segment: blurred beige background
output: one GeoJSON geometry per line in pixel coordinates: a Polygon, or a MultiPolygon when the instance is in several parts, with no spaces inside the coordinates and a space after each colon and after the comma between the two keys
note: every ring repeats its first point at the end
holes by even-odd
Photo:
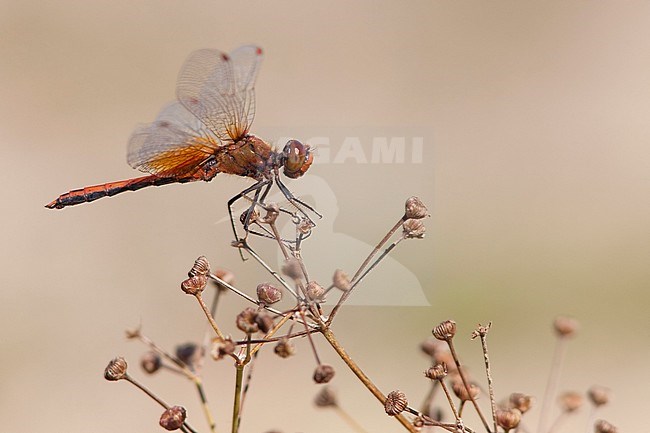
{"type": "MultiPolygon", "coordinates": [[[[624,431],[638,431],[647,405],[649,348],[650,164],[650,3],[644,1],[515,1],[319,2],[115,1],[0,1],[0,130],[2,194],[0,416],[3,431],[131,432],[156,431],[160,409],[126,384],[108,384],[100,377],[107,360],[121,353],[135,364],[143,347],[123,339],[123,329],[142,323],[147,334],[166,347],[203,336],[204,324],[196,305],[176,288],[196,256],[206,254],[213,264],[234,269],[243,288],[267,279],[252,262],[243,263],[231,247],[228,225],[221,223],[227,200],[247,183],[221,175],[211,183],[153,188],[56,212],[42,206],[69,189],[138,175],[125,162],[125,144],[136,123],[151,121],[162,106],[174,97],[175,76],[188,53],[207,46],[228,51],[244,43],[259,43],[267,53],[257,86],[258,111],[253,130],[264,138],[325,136],[357,131],[426,131],[422,164],[319,164],[310,171],[334,191],[336,205],[323,209],[332,231],[370,245],[377,241],[399,216],[404,198],[418,194],[432,209],[426,240],[401,245],[392,258],[418,278],[431,307],[347,307],[335,325],[345,346],[383,390],[402,389],[416,405],[429,386],[420,373],[429,365],[416,348],[437,322],[451,317],[459,322],[463,358],[477,374],[482,363],[478,344],[466,338],[478,322],[494,321],[490,339],[497,395],[520,391],[541,396],[552,352],[551,320],[560,313],[575,316],[583,324],[578,338],[570,345],[562,387],[582,391],[596,383],[612,388],[614,402],[600,413],[624,431]]],[[[348,429],[332,412],[315,410],[308,402],[316,390],[310,379],[314,364],[307,345],[301,341],[298,356],[282,362],[269,352],[260,356],[241,431],[328,432],[348,429]]],[[[342,402],[369,431],[400,431],[320,340],[322,358],[338,367],[335,384],[342,402]]],[[[187,405],[195,426],[206,432],[192,387],[180,379],[163,375],[147,377],[132,370],[169,402],[187,405]]],[[[233,379],[229,364],[208,367],[207,390],[224,432],[228,423],[233,379]]],[[[221,310],[225,321],[244,306],[231,295],[221,310]]],[[[305,256],[318,266],[320,243],[305,244],[305,256]]],[[[400,275],[378,270],[378,276],[400,290],[400,275]]],[[[585,409],[565,431],[585,431],[585,409]]],[[[361,261],[342,247],[326,257],[361,261]]],[[[534,428],[539,406],[526,420],[534,428]]]]}

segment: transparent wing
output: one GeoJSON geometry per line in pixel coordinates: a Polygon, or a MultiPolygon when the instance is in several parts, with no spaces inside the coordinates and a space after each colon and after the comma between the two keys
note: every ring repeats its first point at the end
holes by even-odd
{"type": "Polygon", "coordinates": [[[178,102],[174,102],[165,107],[159,114],[153,123],[138,126],[131,136],[128,143],[127,158],[129,165],[141,171],[165,177],[187,174],[198,168],[200,164],[215,153],[220,144],[219,140],[191,113],[178,102]]]}
{"type": "Polygon", "coordinates": [[[262,50],[255,46],[242,46],[229,55],[216,50],[206,49],[196,51],[190,55],[180,71],[177,83],[177,98],[182,105],[193,114],[216,136],[223,141],[239,139],[249,132],[255,113],[254,85],[262,58],[262,50]]]}

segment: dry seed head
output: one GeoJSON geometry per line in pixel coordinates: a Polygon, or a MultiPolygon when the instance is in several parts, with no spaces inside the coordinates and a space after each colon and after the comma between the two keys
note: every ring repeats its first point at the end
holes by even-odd
{"type": "Polygon", "coordinates": [[[436,339],[432,338],[428,338],[428,339],[421,343],[420,348],[425,354],[433,358],[438,351],[440,350],[440,346],[448,347],[446,344],[436,339]]]}
{"type": "Polygon", "coordinates": [[[160,418],[159,422],[160,426],[169,431],[178,430],[183,424],[186,418],[186,411],[184,407],[180,406],[173,406],[168,409],[164,411],[160,418]]]}
{"type": "Polygon", "coordinates": [[[587,394],[591,402],[596,406],[601,406],[607,404],[609,401],[609,390],[604,387],[595,385],[589,389],[587,394]]]}
{"type": "Polygon", "coordinates": [[[153,374],[161,368],[162,364],[162,360],[159,354],[153,351],[149,351],[142,355],[140,362],[141,367],[145,372],[149,374],[153,374]]]}
{"type": "MultiPolygon", "coordinates": [[[[260,213],[254,208],[250,211],[250,216],[248,220],[248,224],[251,225],[259,220],[260,213]]],[[[248,214],[249,214],[249,208],[240,215],[240,222],[243,226],[246,222],[246,219],[248,214]]]]}
{"type": "Polygon", "coordinates": [[[454,336],[456,332],[456,322],[452,320],[447,320],[442,322],[434,328],[433,328],[432,332],[433,336],[439,340],[447,341],[451,340],[454,336]]]}
{"type": "Polygon", "coordinates": [[[426,377],[432,380],[442,380],[447,374],[447,368],[444,363],[440,363],[433,366],[424,372],[426,377]]]}
{"type": "Polygon", "coordinates": [[[522,414],[528,411],[532,406],[534,400],[531,396],[520,393],[512,393],[509,398],[509,401],[512,407],[518,409],[522,414]]]}
{"type": "Polygon", "coordinates": [[[308,235],[315,226],[315,224],[311,221],[305,218],[301,218],[299,222],[296,225],[296,227],[297,231],[304,235],[308,235]]]}
{"type": "Polygon", "coordinates": [[[421,219],[425,217],[430,216],[428,210],[422,201],[417,197],[413,196],[406,200],[405,207],[405,219],[421,219]]]}
{"type": "Polygon", "coordinates": [[[348,275],[343,271],[337,268],[333,276],[333,286],[342,291],[346,291],[350,290],[351,284],[348,275]]]}
{"type": "Polygon", "coordinates": [[[579,322],[573,318],[565,317],[561,316],[556,318],[553,323],[554,329],[556,333],[559,337],[570,337],[574,335],[579,327],[579,322]]]}
{"type": "Polygon", "coordinates": [[[181,289],[187,294],[195,296],[199,295],[203,291],[207,284],[207,276],[203,275],[195,275],[183,281],[181,285],[181,289]]]}
{"type": "Polygon", "coordinates": [[[403,412],[408,406],[408,401],[406,395],[402,392],[398,390],[390,392],[387,396],[384,404],[385,412],[390,416],[395,416],[403,412]]]}
{"type": "Polygon", "coordinates": [[[403,232],[403,236],[408,239],[420,239],[424,238],[426,232],[426,228],[424,224],[421,220],[413,219],[408,219],[402,224],[403,232]]]}
{"type": "Polygon", "coordinates": [[[215,360],[219,360],[234,353],[237,346],[229,336],[224,341],[219,338],[214,338],[210,354],[215,360]]]}
{"type": "Polygon", "coordinates": [[[257,324],[260,331],[266,334],[273,328],[274,324],[273,318],[268,314],[264,312],[259,312],[255,318],[255,323],[257,324]]]}
{"type": "Polygon", "coordinates": [[[324,386],[316,396],[314,402],[316,406],[321,407],[330,407],[337,406],[337,400],[336,395],[332,389],[328,386],[324,386]]]}
{"type": "Polygon", "coordinates": [[[423,352],[431,357],[434,364],[442,363],[446,364],[449,372],[452,372],[456,370],[455,362],[447,344],[443,341],[442,341],[432,337],[423,342],[420,347],[423,352]]]}
{"type": "Polygon", "coordinates": [[[128,339],[135,339],[140,337],[141,335],[141,330],[139,326],[138,328],[132,329],[127,329],[125,332],[127,340],[128,339]]]}
{"type": "Polygon", "coordinates": [[[110,361],[105,369],[104,374],[104,378],[109,381],[115,381],[120,380],[126,377],[127,367],[127,363],[123,357],[116,357],[110,361]]]}
{"type": "Polygon", "coordinates": [[[515,408],[509,409],[496,409],[496,421],[499,426],[503,428],[506,432],[517,427],[521,420],[522,414],[519,410],[515,408]]]}
{"type": "Polygon", "coordinates": [[[571,412],[575,411],[581,407],[583,403],[583,399],[582,395],[576,392],[570,392],[572,391],[563,393],[559,398],[560,405],[565,412],[571,412]]]}
{"type": "Polygon", "coordinates": [[[188,273],[188,276],[191,277],[199,275],[203,275],[206,276],[210,271],[210,266],[208,261],[205,256],[200,256],[195,260],[194,264],[188,273]]]}
{"type": "Polygon", "coordinates": [[[597,420],[594,425],[594,429],[595,433],[618,433],[618,429],[614,426],[608,422],[604,420],[597,420]]]}
{"type": "Polygon", "coordinates": [[[270,305],[274,304],[278,302],[282,299],[282,291],[274,286],[268,283],[261,283],[256,288],[258,300],[265,305],[270,305]]]}
{"type": "Polygon", "coordinates": [[[453,381],[452,385],[452,389],[455,395],[462,401],[468,401],[476,398],[480,394],[480,389],[477,385],[473,383],[469,383],[469,393],[462,380],[458,379],[453,381]]]}
{"type": "Polygon", "coordinates": [[[316,383],[320,384],[327,383],[334,377],[335,371],[333,367],[327,364],[319,364],[315,370],[313,375],[313,379],[316,383]]]}
{"type": "Polygon", "coordinates": [[[319,284],[315,281],[310,281],[307,285],[306,289],[306,293],[309,300],[319,302],[323,301],[323,297],[325,293],[325,289],[319,284]]]}
{"type": "Polygon", "coordinates": [[[270,224],[274,223],[277,219],[279,214],[279,207],[277,203],[270,203],[265,207],[266,213],[266,214],[262,220],[264,223],[268,223],[270,224]]]}
{"type": "Polygon", "coordinates": [[[295,347],[288,338],[281,338],[278,342],[274,348],[274,353],[275,353],[282,358],[287,358],[295,353],[295,347]]]}
{"type": "Polygon", "coordinates": [[[281,270],[283,274],[294,280],[299,280],[303,275],[302,269],[299,260],[295,258],[291,258],[286,260],[282,266],[281,270]]]}
{"type": "Polygon", "coordinates": [[[246,333],[251,334],[259,331],[259,327],[256,320],[258,314],[256,308],[248,307],[236,316],[236,324],[237,328],[246,333]]]}
{"type": "Polygon", "coordinates": [[[196,344],[192,342],[182,344],[178,345],[175,350],[176,356],[178,359],[188,366],[192,368],[196,368],[202,360],[204,351],[203,347],[196,344]]]}

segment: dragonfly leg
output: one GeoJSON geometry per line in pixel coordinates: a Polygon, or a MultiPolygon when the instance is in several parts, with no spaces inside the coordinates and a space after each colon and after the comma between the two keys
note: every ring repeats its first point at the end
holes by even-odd
{"type": "Polygon", "coordinates": [[[247,213],[245,224],[245,231],[247,231],[247,226],[249,222],[251,213],[255,206],[261,190],[263,188],[266,186],[268,190],[268,187],[274,182],[270,179],[264,179],[257,182],[253,185],[247,188],[239,193],[233,197],[228,201],[228,210],[234,235],[236,242],[240,240],[239,236],[237,232],[235,220],[233,214],[233,204],[251,192],[255,191],[255,199],[252,204],[247,213]]]}
{"type": "Polygon", "coordinates": [[[322,215],[311,206],[310,205],[295,197],[287,187],[281,182],[280,178],[276,174],[275,179],[277,184],[279,188],[288,201],[292,203],[309,221],[313,223],[313,222],[302,208],[303,207],[309,210],[319,217],[317,218],[322,218],[322,215]]]}

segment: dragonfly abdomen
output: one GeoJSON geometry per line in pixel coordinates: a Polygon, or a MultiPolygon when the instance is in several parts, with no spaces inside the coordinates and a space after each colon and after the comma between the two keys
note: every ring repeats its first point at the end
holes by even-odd
{"type": "Polygon", "coordinates": [[[150,175],[142,177],[98,185],[91,186],[71,191],[60,196],[57,199],[46,205],[47,208],[56,209],[61,209],[65,207],[88,202],[91,202],[104,197],[109,197],[127,191],[135,191],[148,186],[160,186],[172,183],[184,183],[199,180],[201,178],[188,176],[180,178],[170,177],[162,177],[154,175],[150,175]]]}

